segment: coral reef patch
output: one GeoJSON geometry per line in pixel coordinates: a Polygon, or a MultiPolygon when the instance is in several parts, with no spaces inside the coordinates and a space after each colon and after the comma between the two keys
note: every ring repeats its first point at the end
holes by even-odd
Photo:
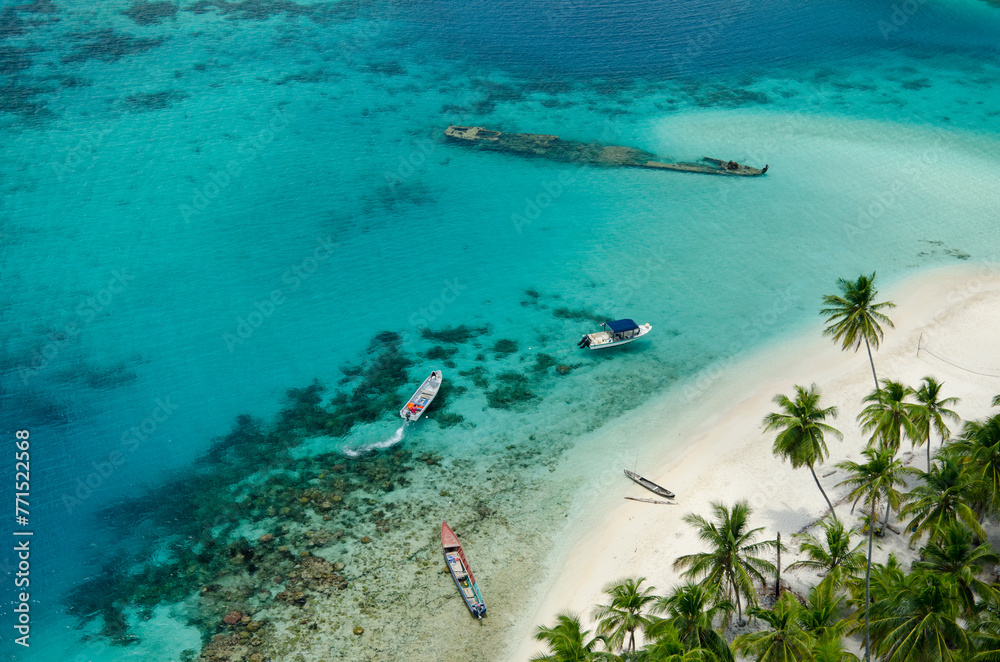
{"type": "Polygon", "coordinates": [[[116,62],[127,56],[144,52],[163,44],[164,38],[140,38],[108,28],[97,30],[70,34],[71,39],[79,45],[76,51],[61,58],[62,63],[77,63],[95,59],[105,62],[116,62]]]}
{"type": "Polygon", "coordinates": [[[178,8],[178,4],[173,2],[162,1],[160,2],[139,2],[135,4],[127,10],[122,11],[121,13],[133,20],[136,24],[144,26],[157,24],[161,23],[164,19],[171,19],[177,16],[178,8]]]}

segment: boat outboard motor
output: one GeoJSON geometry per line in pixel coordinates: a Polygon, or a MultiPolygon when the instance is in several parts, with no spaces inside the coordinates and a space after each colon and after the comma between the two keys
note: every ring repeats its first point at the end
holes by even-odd
{"type": "Polygon", "coordinates": [[[590,343],[590,339],[588,335],[584,335],[580,341],[578,343],[578,347],[582,348],[589,347],[590,343]]]}

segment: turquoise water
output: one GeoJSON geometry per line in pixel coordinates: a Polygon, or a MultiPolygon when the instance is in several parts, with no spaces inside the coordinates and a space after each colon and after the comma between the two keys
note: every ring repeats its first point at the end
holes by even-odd
{"type": "MultiPolygon", "coordinates": [[[[0,17],[0,71],[3,75],[0,247],[0,417],[4,434],[31,430],[32,648],[9,647],[11,659],[172,660],[201,645],[197,617],[167,605],[131,614],[130,645],[114,645],[99,635],[105,615],[89,620],[67,595],[108,562],[164,564],[176,536],[188,535],[204,512],[134,513],[125,500],[168,485],[155,499],[168,502],[178,489],[218,490],[220,502],[241,489],[217,476],[265,476],[273,445],[229,459],[230,475],[204,458],[214,439],[229,433],[240,413],[272,422],[286,404],[286,391],[320,380],[331,394],[356,387],[350,368],[377,356],[376,333],[394,332],[404,377],[381,416],[338,437],[300,423],[281,434],[293,458],[307,458],[384,441],[399,427],[394,412],[427,371],[440,367],[457,387],[442,410],[453,425],[429,418],[407,429],[398,450],[435,455],[476,476],[507,461],[510,445],[555,462],[572,453],[573,439],[716,364],[814,320],[819,299],[838,278],[876,269],[884,283],[953,260],[995,261],[1000,248],[997,154],[1000,110],[1000,7],[979,1],[894,5],[883,3],[578,3],[347,2],[309,5],[249,0],[241,3],[57,3],[5,4],[0,17]],[[674,160],[716,156],[771,167],[766,178],[741,180],[586,167],[467,150],[443,143],[441,130],[453,122],[640,147],[674,160]],[[604,315],[653,323],[650,337],[615,353],[580,352],[574,342],[604,315]],[[438,342],[425,333],[462,325],[482,331],[465,343],[438,342]],[[507,407],[496,400],[513,391],[526,398],[507,407]]],[[[417,465],[406,486],[396,480],[392,500],[433,499],[443,488],[417,465]]],[[[498,505],[513,537],[547,516],[498,505]]],[[[7,575],[0,626],[13,627],[16,591],[7,575]]],[[[546,471],[519,465],[510,470],[544,492],[546,471]]],[[[255,538],[276,522],[247,513],[258,523],[224,536],[255,538]]],[[[348,659],[362,655],[333,636],[329,649],[348,659]]],[[[356,554],[360,545],[329,546],[331,560],[356,554]]],[[[454,515],[440,503],[420,515],[434,521],[454,515]]],[[[3,468],[5,484],[13,485],[13,461],[3,468]]]]}

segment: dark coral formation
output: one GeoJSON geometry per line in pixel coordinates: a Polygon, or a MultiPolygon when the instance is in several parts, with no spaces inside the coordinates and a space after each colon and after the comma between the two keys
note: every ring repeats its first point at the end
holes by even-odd
{"type": "Polygon", "coordinates": [[[190,97],[188,93],[178,90],[165,90],[160,92],[150,93],[138,93],[130,95],[124,99],[124,103],[127,108],[135,112],[151,111],[165,109],[177,102],[190,97]]]}
{"type": "Polygon", "coordinates": [[[496,376],[502,383],[496,388],[486,393],[488,403],[491,408],[508,409],[517,404],[538,397],[530,390],[527,377],[519,373],[513,372],[506,372],[496,376]]]}
{"type": "Polygon", "coordinates": [[[504,356],[518,352],[519,347],[517,341],[509,339],[498,339],[491,350],[498,356],[504,356]]]}
{"type": "Polygon", "coordinates": [[[586,309],[572,309],[565,307],[559,307],[552,310],[553,316],[563,319],[592,321],[599,324],[611,319],[609,316],[598,314],[586,309]]]}
{"type": "Polygon", "coordinates": [[[214,11],[232,20],[264,21],[279,15],[290,17],[305,17],[317,22],[325,22],[335,19],[349,19],[357,15],[357,8],[353,2],[301,4],[287,0],[244,0],[240,2],[230,2],[226,0],[199,0],[185,10],[200,14],[214,11]]]}
{"type": "Polygon", "coordinates": [[[139,25],[151,25],[158,24],[165,19],[171,19],[175,17],[178,11],[178,5],[174,2],[163,1],[159,2],[138,2],[127,10],[120,12],[127,16],[139,25]]]}
{"type": "Polygon", "coordinates": [[[0,75],[8,76],[12,76],[28,68],[32,65],[33,61],[29,55],[38,50],[34,48],[20,48],[8,46],[2,46],[0,49],[0,75]]]}
{"type": "Polygon", "coordinates": [[[109,28],[98,30],[71,34],[74,41],[80,44],[75,52],[63,57],[61,62],[66,63],[83,62],[94,59],[106,62],[116,62],[127,56],[144,52],[156,47],[163,43],[163,39],[143,38],[135,37],[126,33],[119,33],[109,28]]]}
{"type": "MultiPolygon", "coordinates": [[[[403,336],[388,330],[373,336],[362,362],[341,368],[343,379],[331,390],[320,381],[288,390],[278,415],[267,421],[243,413],[229,432],[216,438],[197,462],[197,473],[173,479],[146,493],[98,511],[101,527],[115,542],[112,559],[66,596],[69,612],[84,622],[101,619],[101,635],[118,646],[136,642],[125,614],[134,609],[149,615],[158,604],[188,603],[190,623],[204,632],[203,660],[283,659],[281,630],[257,615],[264,609],[309,615],[313,602],[348,590],[369,571],[358,566],[358,557],[349,555],[353,546],[378,551],[380,539],[413,526],[413,518],[426,515],[426,506],[383,497],[410,484],[415,469],[438,479],[456,461],[423,452],[416,468],[410,450],[398,449],[361,458],[346,458],[338,452],[302,457],[295,449],[304,438],[345,435],[357,424],[396,419],[399,406],[413,389],[412,358],[403,349],[403,336]],[[258,531],[244,539],[246,529],[258,531]]],[[[488,391],[490,373],[484,364],[446,379],[425,417],[441,428],[474,425],[447,408],[469,391],[468,381],[482,389],[490,407],[506,409],[537,398],[532,387],[542,382],[555,359],[540,353],[528,375],[510,370],[492,376],[496,389],[488,391]]],[[[424,332],[425,338],[441,344],[425,346],[423,356],[438,359],[459,355],[461,346],[488,332],[487,328],[456,327],[424,332]]],[[[495,516],[492,504],[467,504],[467,523],[495,516]]],[[[505,357],[517,351],[517,342],[500,338],[490,346],[505,357]]],[[[374,596],[363,594],[355,606],[367,615],[378,609],[374,596]]],[[[112,382],[129,366],[105,370],[112,382]]],[[[455,499],[447,489],[440,498],[455,499]]]]}
{"type": "Polygon", "coordinates": [[[447,327],[437,330],[433,330],[429,328],[422,328],[420,332],[424,339],[439,343],[462,344],[468,342],[478,336],[489,332],[488,327],[469,327],[463,324],[456,327],[447,327]]]}

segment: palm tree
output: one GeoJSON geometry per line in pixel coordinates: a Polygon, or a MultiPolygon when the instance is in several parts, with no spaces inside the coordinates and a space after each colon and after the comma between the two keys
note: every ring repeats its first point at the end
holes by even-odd
{"type": "Polygon", "coordinates": [[[911,543],[916,541],[925,533],[929,534],[930,542],[934,541],[941,533],[948,522],[963,521],[981,540],[987,537],[970,504],[973,500],[975,487],[972,475],[964,469],[960,461],[946,453],[935,461],[930,472],[919,472],[923,481],[907,494],[907,503],[902,514],[913,515],[913,519],[907,524],[907,528],[912,531],[911,543]]]}
{"type": "Polygon", "coordinates": [[[969,619],[978,611],[977,596],[995,604],[1000,598],[1000,593],[993,585],[979,579],[979,575],[984,571],[984,566],[1000,563],[1000,559],[987,543],[978,544],[974,541],[972,532],[964,526],[956,522],[946,524],[938,537],[921,550],[921,560],[914,562],[913,569],[930,571],[954,582],[964,608],[964,616],[969,619]]]}
{"type": "Polygon", "coordinates": [[[904,436],[916,442],[921,436],[914,420],[917,405],[904,401],[908,396],[915,393],[912,388],[891,380],[885,380],[882,387],[876,389],[863,399],[868,404],[857,417],[863,432],[872,432],[869,445],[876,441],[897,451],[904,436]]]}
{"type": "Polygon", "coordinates": [[[824,519],[821,523],[824,533],[823,540],[810,533],[796,534],[801,540],[800,551],[808,557],[793,563],[786,568],[790,571],[800,568],[806,568],[819,571],[831,576],[839,583],[842,573],[852,576],[858,575],[865,566],[865,556],[862,550],[863,541],[852,548],[851,544],[850,533],[837,517],[824,519]]]}
{"type": "Polygon", "coordinates": [[[713,627],[717,617],[726,617],[736,608],[733,603],[720,599],[718,587],[691,583],[678,586],[669,596],[659,598],[652,608],[651,612],[667,614],[667,617],[654,623],[647,632],[648,637],[655,639],[661,623],[666,623],[676,630],[681,640],[687,647],[705,649],[713,653],[718,662],[733,662],[734,658],[728,643],[713,627]]]}
{"type": "Polygon", "coordinates": [[[830,638],[839,639],[845,632],[847,628],[847,622],[843,620],[845,608],[843,604],[844,597],[838,592],[837,584],[834,577],[829,576],[810,590],[806,603],[801,609],[798,616],[799,624],[814,637],[820,640],[830,638]]]}
{"type": "Polygon", "coordinates": [[[787,662],[812,659],[810,651],[816,641],[798,622],[802,607],[793,594],[786,592],[779,598],[772,611],[754,606],[748,607],[748,613],[765,622],[771,628],[741,635],[734,640],[733,648],[738,652],[748,654],[758,662],[787,662]]]}
{"type": "Polygon", "coordinates": [[[857,662],[858,658],[853,654],[844,650],[844,646],[840,638],[841,637],[832,636],[817,640],[812,649],[812,662],[857,662]]]}
{"type": "Polygon", "coordinates": [[[550,651],[549,655],[539,654],[531,659],[536,662],[587,662],[598,659],[614,659],[596,650],[599,644],[604,644],[604,639],[601,635],[587,641],[588,630],[582,630],[579,618],[573,614],[564,613],[557,615],[557,623],[554,627],[539,626],[534,638],[547,644],[550,651]]]}
{"type": "Polygon", "coordinates": [[[968,624],[968,633],[970,644],[970,662],[1000,662],[1000,604],[995,595],[989,595],[977,605],[977,614],[968,624]]]}
{"type": "Polygon", "coordinates": [[[604,589],[604,593],[611,597],[610,605],[598,605],[593,618],[598,621],[597,633],[604,636],[610,649],[622,649],[631,652],[635,652],[635,631],[640,628],[644,629],[650,625],[650,620],[643,612],[644,608],[656,599],[651,586],[641,587],[646,578],[641,577],[637,579],[629,578],[608,584],[604,589]],[[629,645],[625,646],[626,635],[629,645]]]}
{"type": "Polygon", "coordinates": [[[870,512],[868,524],[868,548],[865,587],[865,655],[867,661],[870,657],[871,645],[868,613],[871,602],[870,592],[873,536],[876,521],[876,507],[883,498],[887,502],[886,521],[888,517],[889,508],[895,505],[898,509],[901,496],[896,488],[904,482],[904,476],[907,472],[900,461],[896,459],[894,449],[883,447],[865,449],[861,454],[868,460],[863,465],[849,461],[838,463],[837,467],[850,472],[851,476],[837,485],[848,485],[854,487],[848,496],[854,499],[855,507],[861,499],[870,512]]]}
{"type": "Polygon", "coordinates": [[[877,349],[883,337],[882,323],[893,329],[892,321],[881,310],[895,307],[894,303],[889,302],[873,303],[877,292],[874,288],[875,272],[869,277],[862,275],[854,282],[843,279],[837,280],[843,296],[827,295],[823,297],[824,308],[819,312],[828,317],[824,335],[830,336],[846,350],[852,347],[857,351],[863,341],[867,349],[876,387],[878,389],[878,381],[872,356],[872,346],[877,349]]]}
{"type": "Polygon", "coordinates": [[[800,386],[795,385],[795,396],[793,400],[782,394],[776,395],[773,400],[782,410],[769,414],[764,418],[765,430],[780,430],[774,442],[773,453],[783,459],[789,460],[794,468],[807,466],[830,509],[831,514],[835,514],[833,506],[819,481],[814,469],[816,463],[822,463],[829,454],[824,435],[828,433],[838,438],[842,438],[842,433],[824,422],[828,418],[835,418],[837,413],[836,407],[819,408],[820,393],[816,385],[812,384],[808,390],[800,386]]]}
{"type": "Polygon", "coordinates": [[[904,497],[897,487],[905,485],[907,477],[920,472],[903,464],[896,456],[894,449],[885,447],[863,449],[862,454],[867,461],[863,465],[848,460],[835,465],[851,474],[848,478],[840,482],[838,486],[848,485],[853,488],[847,497],[854,500],[854,507],[860,500],[870,512],[870,522],[873,528],[877,521],[875,514],[875,505],[884,501],[886,505],[886,511],[882,527],[883,531],[887,523],[889,513],[893,510],[899,510],[904,497]]]}
{"type": "MultiPolygon", "coordinates": [[[[681,638],[677,630],[666,619],[661,619],[654,624],[654,630],[647,634],[652,641],[648,644],[633,658],[638,662],[717,662],[718,658],[709,651],[702,648],[690,648],[681,638]]],[[[732,660],[732,655],[730,651],[730,660],[732,660]]]]}
{"type": "Polygon", "coordinates": [[[902,576],[887,587],[887,594],[871,604],[871,626],[877,642],[877,650],[883,662],[962,662],[967,659],[966,651],[968,644],[966,633],[957,620],[960,603],[955,585],[937,574],[926,571],[918,571],[902,576]]]}
{"type": "Polygon", "coordinates": [[[966,422],[958,439],[949,444],[948,448],[953,455],[959,457],[973,476],[979,492],[977,499],[981,511],[1000,511],[1000,414],[993,416],[982,422],[978,421],[966,422]]]}
{"type": "Polygon", "coordinates": [[[958,403],[958,397],[940,398],[940,390],[944,383],[938,383],[933,377],[925,376],[921,387],[915,391],[915,395],[919,405],[912,410],[911,417],[919,434],[920,440],[916,444],[927,443],[927,464],[929,473],[931,459],[930,438],[932,430],[938,433],[941,437],[942,447],[950,432],[944,419],[948,419],[957,423],[960,419],[958,415],[947,407],[958,403]]]}
{"type": "Polygon", "coordinates": [[[764,551],[777,549],[777,540],[755,541],[762,528],[749,529],[748,521],[751,510],[746,500],[737,502],[731,509],[719,503],[712,503],[716,521],[712,523],[697,515],[689,514],[684,517],[685,521],[698,529],[699,537],[710,545],[711,551],[678,557],[673,564],[674,568],[687,568],[682,576],[694,578],[704,575],[703,585],[719,587],[730,598],[735,597],[739,623],[742,624],[742,598],[746,598],[748,605],[756,604],[756,592],[753,585],[754,579],[764,583],[768,575],[777,575],[775,566],[759,556],[764,551]]]}
{"type": "Polygon", "coordinates": [[[998,407],[1000,407],[1000,394],[999,394],[995,396],[991,402],[991,406],[998,407]]]}

